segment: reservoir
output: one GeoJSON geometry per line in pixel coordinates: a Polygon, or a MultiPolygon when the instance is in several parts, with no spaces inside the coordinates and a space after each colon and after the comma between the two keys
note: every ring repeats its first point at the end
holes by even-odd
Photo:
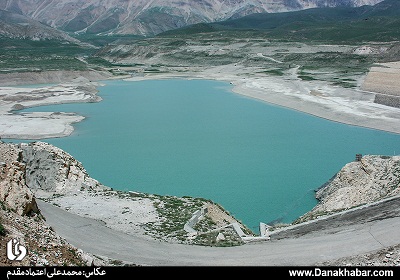
{"type": "Polygon", "coordinates": [[[400,151],[400,135],[333,122],[296,111],[273,105],[232,93],[230,84],[211,80],[196,80],[172,79],[167,80],[127,81],[107,81],[99,88],[102,101],[97,103],[80,103],[35,107],[23,111],[35,111],[76,112],[86,117],[85,121],[75,124],[75,132],[69,137],[40,140],[53,144],[69,153],[82,163],[90,175],[105,185],[118,190],[143,192],[165,195],[202,197],[218,203],[257,234],[259,223],[289,223],[313,208],[317,202],[313,192],[337,173],[344,165],[354,160],[356,154],[395,155],[400,151]]]}

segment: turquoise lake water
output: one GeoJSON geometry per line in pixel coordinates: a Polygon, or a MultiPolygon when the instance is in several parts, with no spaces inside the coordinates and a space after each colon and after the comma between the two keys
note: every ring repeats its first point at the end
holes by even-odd
{"type": "Polygon", "coordinates": [[[53,111],[76,112],[87,117],[84,121],[76,124],[74,133],[68,137],[42,140],[58,146],[82,162],[90,176],[115,189],[128,190],[165,195],[203,197],[217,202],[256,233],[260,223],[284,222],[289,223],[314,207],[317,202],[313,191],[327,181],[347,163],[353,161],[357,153],[368,154],[395,155],[400,151],[400,135],[333,122],[231,93],[231,84],[209,80],[153,80],[131,82],[123,81],[106,81],[104,86],[99,88],[103,101],[96,103],[68,104],[36,107],[24,111],[53,111]]]}

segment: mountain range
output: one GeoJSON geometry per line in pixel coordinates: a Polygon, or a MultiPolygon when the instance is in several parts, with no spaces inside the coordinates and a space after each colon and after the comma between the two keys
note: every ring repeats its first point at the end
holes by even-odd
{"type": "Polygon", "coordinates": [[[261,32],[268,35],[269,38],[287,39],[297,41],[318,40],[335,42],[346,41],[398,41],[400,37],[400,0],[386,0],[371,6],[367,5],[355,7],[313,8],[290,12],[270,13],[261,13],[253,14],[236,19],[210,23],[200,23],[164,32],[157,36],[172,36],[194,34],[199,33],[232,30],[251,30],[261,32]]]}
{"type": "Polygon", "coordinates": [[[0,10],[0,37],[4,37],[14,39],[27,39],[37,41],[49,39],[52,39],[60,41],[65,41],[77,43],[79,41],[73,38],[64,32],[50,27],[28,17],[10,12],[4,10],[0,10]]]}
{"type": "MultiPolygon", "coordinates": [[[[92,34],[131,34],[147,36],[155,35],[165,31],[171,30],[198,23],[207,23],[240,18],[247,15],[262,13],[277,13],[315,8],[330,7],[359,7],[365,5],[375,5],[383,0],[246,0],[134,0],[1,0],[0,9],[15,14],[29,18],[49,27],[68,32],[92,34]]],[[[4,15],[8,15],[3,12],[0,16],[1,21],[4,15]]]]}

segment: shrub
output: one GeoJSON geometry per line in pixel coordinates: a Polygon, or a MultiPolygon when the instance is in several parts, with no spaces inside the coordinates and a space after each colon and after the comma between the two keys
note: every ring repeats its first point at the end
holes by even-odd
{"type": "Polygon", "coordinates": [[[6,231],[2,224],[0,222],[0,235],[3,236],[6,234],[6,231]]]}

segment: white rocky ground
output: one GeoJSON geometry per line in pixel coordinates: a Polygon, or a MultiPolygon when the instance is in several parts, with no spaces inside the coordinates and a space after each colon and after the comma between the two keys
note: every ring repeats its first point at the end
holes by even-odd
{"type": "Polygon", "coordinates": [[[81,78],[73,81],[73,82],[60,85],[48,86],[37,88],[15,87],[0,87],[0,136],[3,138],[9,138],[28,139],[57,137],[70,135],[73,130],[72,124],[81,121],[85,118],[74,113],[50,112],[16,113],[14,110],[43,105],[78,102],[96,102],[102,100],[96,94],[97,88],[101,84],[89,82],[87,79],[81,78]]]}
{"type": "Polygon", "coordinates": [[[388,156],[364,155],[361,160],[346,164],[337,174],[333,180],[328,185],[328,186],[317,191],[316,197],[320,202],[310,213],[325,212],[332,212],[346,210],[355,206],[368,203],[392,196],[400,194],[400,156],[388,156]]]}

